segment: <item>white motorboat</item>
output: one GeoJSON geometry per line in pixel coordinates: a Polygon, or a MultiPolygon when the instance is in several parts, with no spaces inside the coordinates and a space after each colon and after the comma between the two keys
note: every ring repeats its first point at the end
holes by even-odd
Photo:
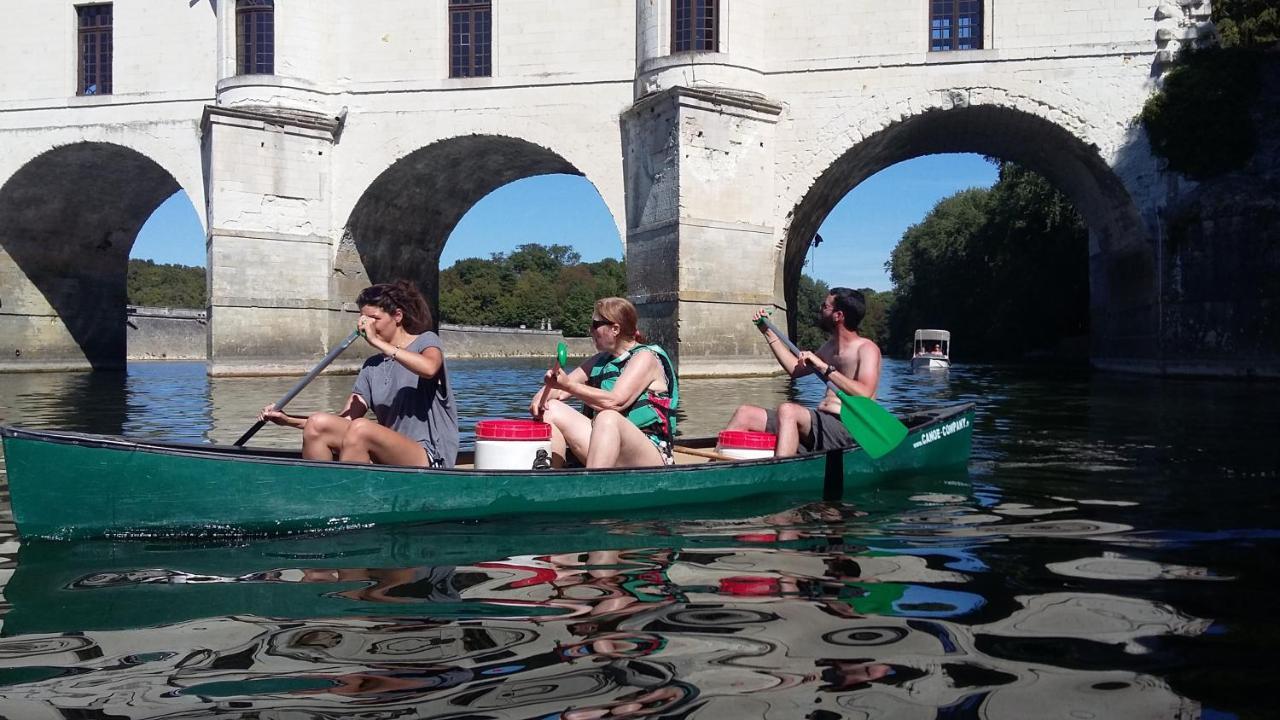
{"type": "Polygon", "coordinates": [[[926,370],[930,371],[947,370],[951,367],[950,358],[950,331],[935,329],[917,329],[915,333],[913,345],[913,355],[911,361],[913,370],[926,370]]]}

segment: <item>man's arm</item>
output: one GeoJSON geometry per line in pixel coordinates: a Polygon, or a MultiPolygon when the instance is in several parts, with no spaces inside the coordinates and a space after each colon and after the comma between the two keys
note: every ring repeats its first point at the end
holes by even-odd
{"type": "Polygon", "coordinates": [[[849,395],[875,398],[881,367],[881,354],[877,345],[869,340],[860,346],[854,358],[830,365],[831,371],[826,377],[835,387],[849,395]]]}
{"type": "Polygon", "coordinates": [[[761,326],[761,330],[777,362],[792,378],[801,377],[810,373],[814,370],[789,350],[784,342],[770,329],[761,326]]]}

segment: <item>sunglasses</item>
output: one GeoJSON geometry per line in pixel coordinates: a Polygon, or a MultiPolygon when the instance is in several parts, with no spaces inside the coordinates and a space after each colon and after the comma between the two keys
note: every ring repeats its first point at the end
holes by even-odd
{"type": "Polygon", "coordinates": [[[591,329],[594,330],[599,328],[603,326],[611,325],[615,324],[612,321],[604,319],[594,320],[591,323],[591,329]]]}

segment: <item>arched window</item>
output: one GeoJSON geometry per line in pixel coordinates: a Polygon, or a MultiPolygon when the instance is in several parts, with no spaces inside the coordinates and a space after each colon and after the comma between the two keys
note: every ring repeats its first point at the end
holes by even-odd
{"type": "Polygon", "coordinates": [[[236,0],[237,74],[274,74],[274,0],[236,0]]]}
{"type": "Polygon", "coordinates": [[[450,42],[450,77],[483,77],[492,75],[492,4],[490,0],[449,0],[450,42]]]}
{"type": "Polygon", "coordinates": [[[672,0],[672,52],[686,52],[695,51],[718,52],[719,0],[672,0]]]}
{"type": "Polygon", "coordinates": [[[983,0],[930,0],[930,51],[942,51],[980,49],[983,47],[983,0]]]}

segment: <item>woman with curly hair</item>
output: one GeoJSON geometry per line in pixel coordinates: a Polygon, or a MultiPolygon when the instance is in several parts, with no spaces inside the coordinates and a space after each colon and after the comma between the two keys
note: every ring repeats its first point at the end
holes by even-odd
{"type": "Polygon", "coordinates": [[[440,337],[430,329],[433,323],[430,307],[416,288],[406,280],[369,286],[356,299],[361,312],[356,324],[367,343],[379,352],[365,361],[345,406],[339,413],[317,413],[307,417],[291,416],[268,405],[259,416],[263,420],[303,430],[303,455],[305,459],[453,468],[458,450],[458,427],[455,399],[451,392],[440,337]],[[371,409],[377,420],[364,418],[371,409]]]}

